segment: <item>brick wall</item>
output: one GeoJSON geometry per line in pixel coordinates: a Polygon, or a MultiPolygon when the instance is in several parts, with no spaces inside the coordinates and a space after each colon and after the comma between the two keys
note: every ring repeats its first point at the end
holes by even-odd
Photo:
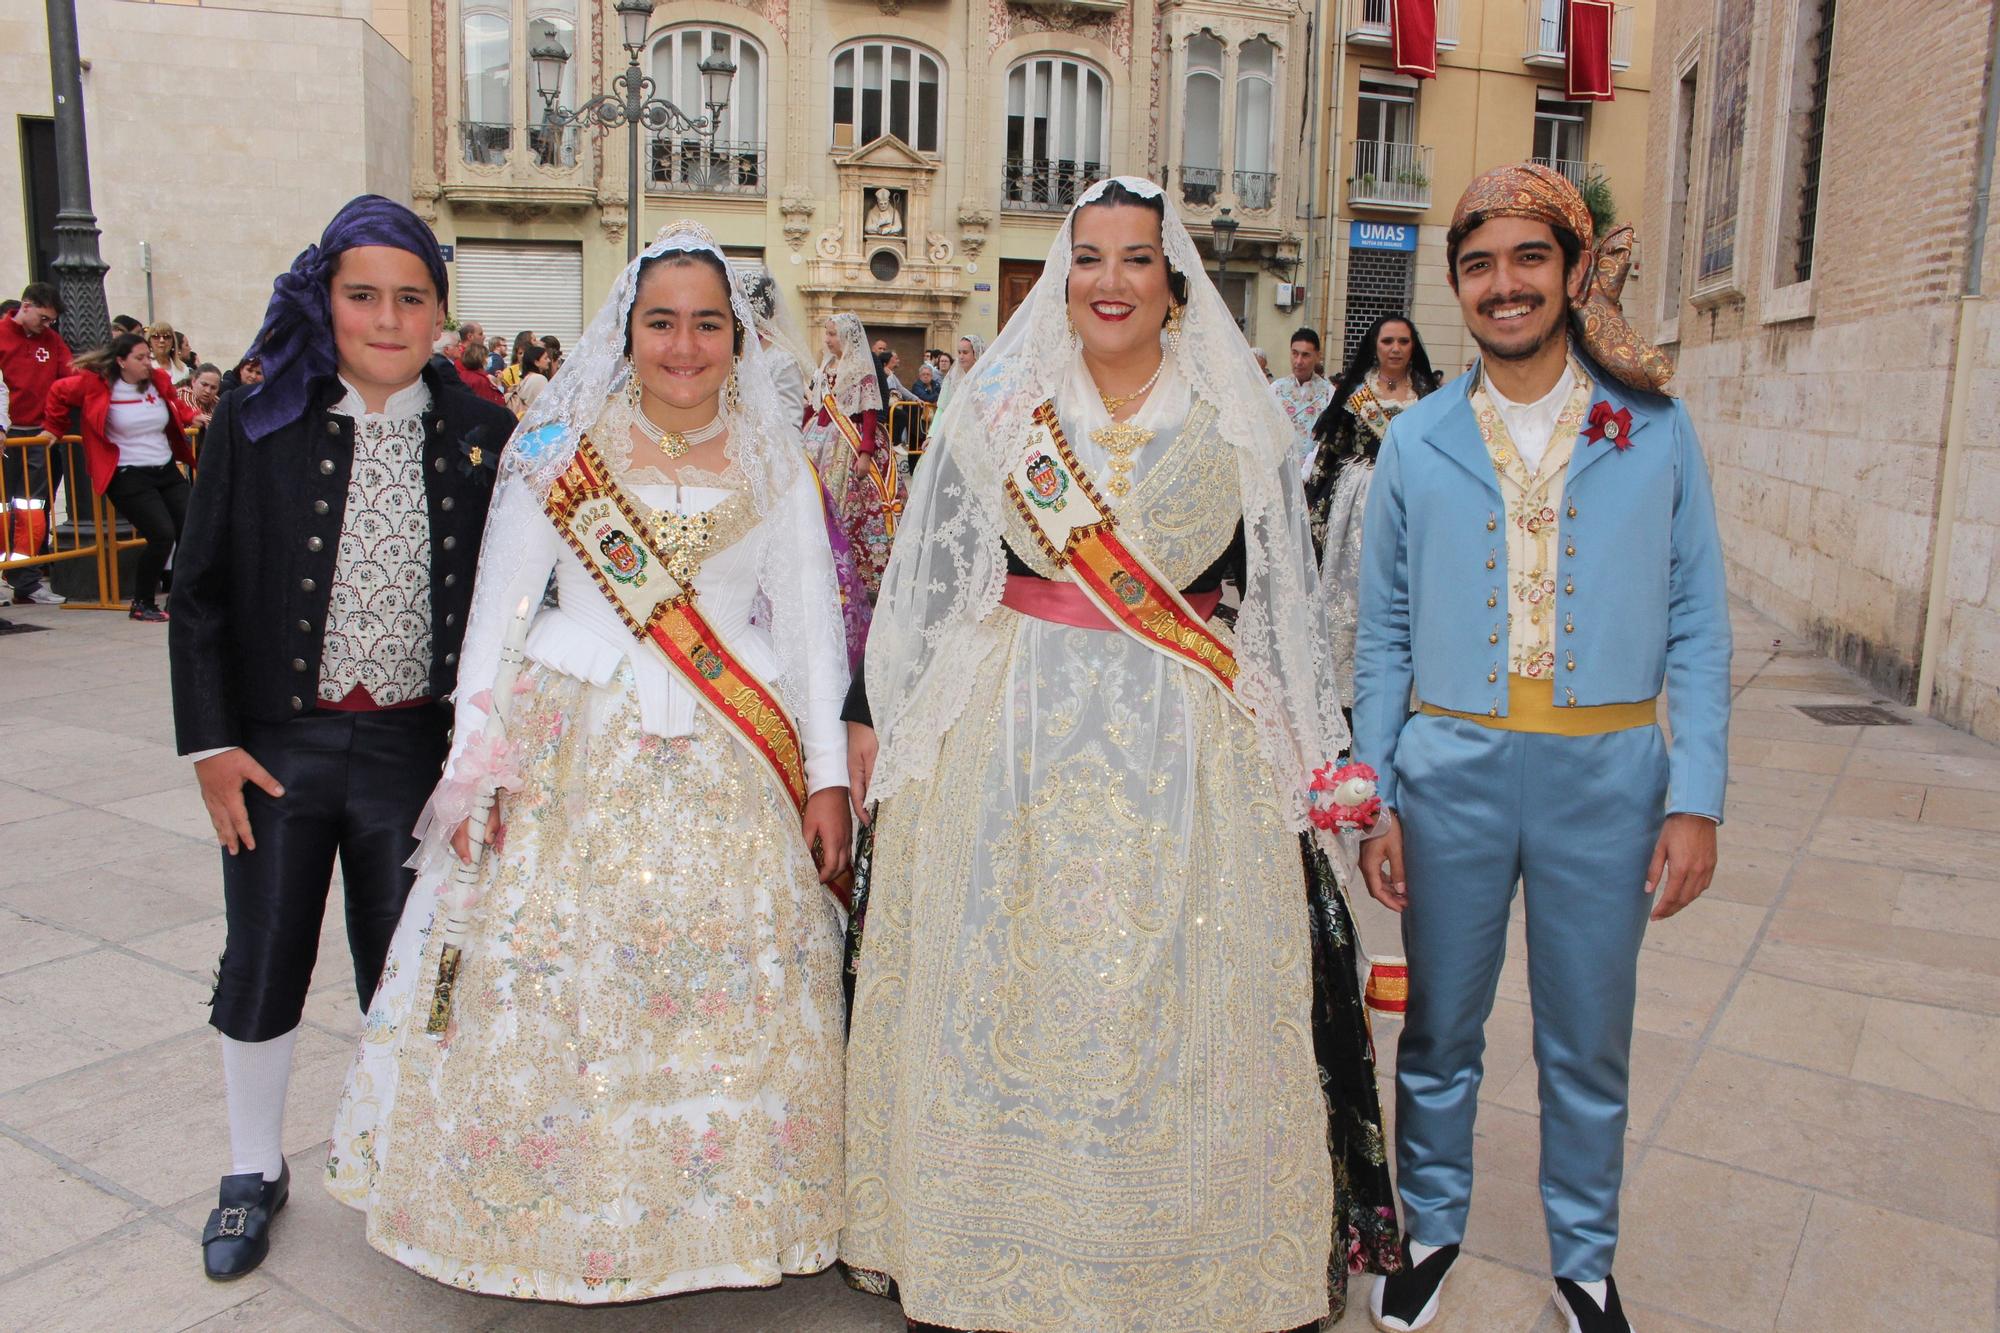
{"type": "MultiPolygon", "coordinates": [[[[1925,631],[1960,292],[1967,249],[1991,4],[1971,3],[1927,9],[1917,41],[1905,6],[1892,0],[1838,0],[1810,308],[1801,307],[1776,230],[1793,202],[1782,187],[1789,67],[1798,0],[1778,0],[1757,8],[1735,266],[1726,289],[1696,291],[1690,255],[1659,257],[1686,265],[1680,310],[1660,312],[1657,274],[1648,274],[1632,313],[1677,340],[1678,381],[1710,460],[1734,591],[1905,699],[1913,697],[1925,631]]],[[[1939,712],[1986,735],[2000,735],[1992,553],[2000,499],[1989,432],[1960,492],[1945,615],[1954,626],[1940,660],[1939,712]]],[[[1657,27],[1649,155],[1661,165],[1645,208],[1645,236],[1667,236],[1666,180],[1674,142],[1674,84],[1683,53],[1698,48],[1702,58],[1692,209],[1699,215],[1708,127],[1713,0],[1663,0],[1657,27]]],[[[1981,418],[2000,411],[2000,316],[1986,316],[1976,333],[1982,340],[1981,418]]]]}

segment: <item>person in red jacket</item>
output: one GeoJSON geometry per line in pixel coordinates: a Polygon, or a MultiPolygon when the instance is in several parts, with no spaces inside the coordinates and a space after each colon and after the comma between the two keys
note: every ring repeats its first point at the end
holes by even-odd
{"type": "Polygon", "coordinates": [[[134,621],[165,622],[169,617],[156,602],[162,571],[182,531],[190,488],[180,464],[192,465],[193,455],[183,428],[194,415],[176,393],[166,372],[156,367],[147,337],[125,332],[76,361],[76,372],[56,382],[47,393],[44,406],[51,420],[64,420],[72,410],[79,411],[86,458],[95,491],[108,497],[117,510],[147,542],[140,558],[129,614],[134,621]]]}
{"type": "MultiPolygon", "coordinates": [[[[72,372],[72,351],[53,327],[62,310],[61,300],[53,283],[28,283],[16,309],[0,318],[0,378],[7,388],[7,401],[0,425],[9,437],[33,437],[42,433],[45,421],[43,400],[52,384],[72,372]]],[[[5,451],[5,490],[8,501],[40,501],[44,513],[52,513],[53,494],[62,481],[64,451],[35,448],[5,451]]],[[[47,585],[42,566],[31,566],[10,575],[15,602],[60,605],[65,599],[47,585]]],[[[52,423],[52,433],[60,434],[64,424],[59,418],[52,423]]]]}
{"type": "Polygon", "coordinates": [[[462,383],[477,396],[497,405],[506,406],[505,397],[495,385],[492,378],[485,370],[487,352],[483,339],[463,339],[454,361],[462,383]]]}

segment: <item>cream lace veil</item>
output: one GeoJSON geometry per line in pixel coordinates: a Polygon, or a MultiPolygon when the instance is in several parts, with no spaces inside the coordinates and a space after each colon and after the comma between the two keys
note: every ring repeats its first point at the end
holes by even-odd
{"type": "MultiPolygon", "coordinates": [[[[1066,293],[1075,209],[1058,233],[1039,281],[939,414],[924,465],[918,469],[877,604],[866,656],[868,694],[881,745],[870,794],[882,799],[932,775],[943,737],[964,709],[981,660],[1007,643],[986,624],[999,605],[1006,574],[1002,537],[1003,479],[1037,406],[1055,395],[1079,351],[1067,314],[1066,293]]],[[[1316,583],[1303,490],[1291,449],[1295,436],[1222,299],[1203,269],[1192,238],[1158,184],[1121,176],[1116,183],[1145,198],[1162,201],[1165,257],[1188,285],[1177,360],[1193,394],[1218,408],[1222,432],[1236,452],[1247,560],[1234,642],[1240,666],[1237,694],[1251,708],[1288,827],[1308,829],[1306,788],[1313,770],[1349,749],[1349,737],[1311,606],[1316,583]]],[[[1109,184],[1101,181],[1078,199],[1077,210],[1092,204],[1109,184]]]]}
{"type": "MultiPolygon", "coordinates": [[[[957,387],[961,386],[970,376],[957,359],[956,339],[952,348],[952,364],[941,385],[938,403],[940,408],[946,404],[957,387]]],[[[986,350],[985,340],[977,335],[965,334],[960,338],[972,345],[974,356],[974,368],[976,372],[978,362],[986,350]]]]}
{"type": "Polygon", "coordinates": [[[817,407],[825,393],[832,393],[843,412],[855,419],[867,411],[881,411],[885,407],[876,374],[876,364],[868,346],[866,331],[859,317],[842,311],[831,318],[840,343],[839,355],[826,354],[819,360],[808,400],[817,407]]]}

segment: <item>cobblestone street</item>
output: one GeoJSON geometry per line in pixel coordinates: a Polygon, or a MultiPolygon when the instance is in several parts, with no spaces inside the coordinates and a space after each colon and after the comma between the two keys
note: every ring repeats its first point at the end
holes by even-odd
{"type": "MultiPolygon", "coordinates": [[[[1715,1328],[1823,1333],[1994,1328],[2000,1167],[2000,749],[1894,708],[1907,726],[1821,726],[1796,705],[1874,701],[1861,679],[1785,643],[1770,624],[1738,610],[1730,812],[1715,887],[1681,917],[1651,929],[1642,963],[1619,1280],[1640,1333],[1715,1328]]],[[[0,1243],[0,1329],[320,1329],[891,1330],[903,1327],[893,1305],[851,1292],[831,1273],[758,1292],[711,1293],[595,1312],[513,1303],[446,1290],[368,1249],[360,1216],[336,1204],[318,1184],[332,1110],[360,1023],[337,909],[331,912],[291,1090],[286,1144],[296,1181],[268,1263],[243,1282],[216,1285],[202,1277],[197,1237],[228,1159],[217,1055],[204,1004],[223,929],[217,855],[187,762],[173,753],[164,629],[105,614],[18,607],[6,615],[48,631],[0,638],[0,1243]]],[[[1554,1333],[1537,1180],[1536,1099],[1523,945],[1518,922],[1489,1035],[1468,1261],[1453,1280],[1437,1333],[1554,1333]]],[[[1367,1329],[1364,1278],[1342,1329],[1367,1329]]],[[[1379,1024],[1386,1101],[1396,1031],[1379,1024]]],[[[1394,953],[1369,911],[1363,943],[1394,953]]]]}

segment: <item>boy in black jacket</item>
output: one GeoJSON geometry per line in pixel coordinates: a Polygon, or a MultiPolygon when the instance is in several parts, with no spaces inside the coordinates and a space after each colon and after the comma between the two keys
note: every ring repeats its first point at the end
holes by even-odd
{"type": "Polygon", "coordinates": [[[221,848],[228,933],[211,1008],[221,1043],[234,1164],[203,1234],[204,1269],[218,1281],[250,1273],[268,1253],[270,1221],[289,1195],[281,1129],[292,1051],[315,958],[336,853],[341,861],[357,993],[366,1011],[412,881],[413,829],[446,753],[451,691],[496,464],[514,418],[424,368],[443,319],[448,278],[431,230],[404,206],[372,194],[351,201],[277,282],[254,352],[263,361],[264,382],[222,400],[207,431],[176,564],[169,633],[178,750],[191,757],[221,848]]]}

